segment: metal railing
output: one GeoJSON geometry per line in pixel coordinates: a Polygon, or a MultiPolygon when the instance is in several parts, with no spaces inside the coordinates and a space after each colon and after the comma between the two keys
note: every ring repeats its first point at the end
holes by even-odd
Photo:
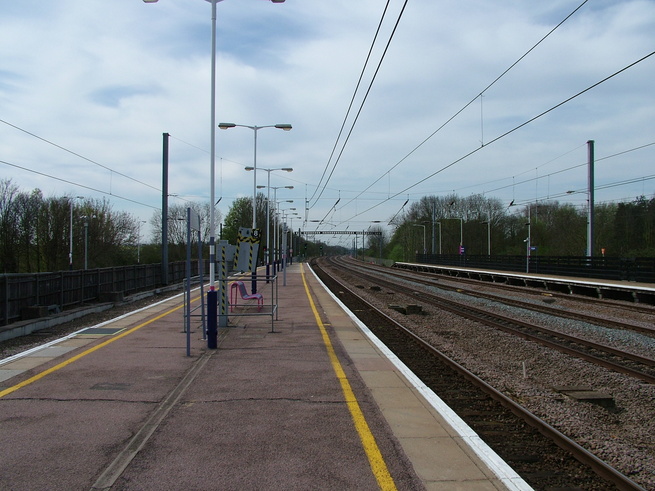
{"type": "Polygon", "coordinates": [[[655,257],[642,257],[624,258],[614,257],[560,256],[530,256],[528,260],[527,256],[449,255],[416,254],[416,262],[421,263],[519,272],[538,274],[545,274],[600,279],[633,281],[645,283],[655,283],[655,257]]]}
{"type": "MultiPolygon", "coordinates": [[[[162,264],[147,264],[118,267],[45,273],[7,274],[0,275],[0,327],[21,320],[24,316],[25,308],[44,307],[52,311],[65,310],[82,304],[98,302],[116,293],[127,295],[162,286],[162,264]]],[[[175,284],[184,280],[186,272],[185,261],[168,263],[168,281],[175,284]]],[[[197,271],[197,260],[193,260],[192,270],[197,271]]]]}

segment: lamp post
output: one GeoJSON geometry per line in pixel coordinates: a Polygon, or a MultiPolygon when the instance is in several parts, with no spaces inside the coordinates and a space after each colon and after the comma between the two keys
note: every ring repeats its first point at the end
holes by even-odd
{"type": "MultiPolygon", "coordinates": [[[[295,186],[286,186],[270,187],[269,185],[269,190],[272,189],[274,190],[274,198],[273,202],[277,207],[277,199],[276,197],[278,189],[293,189],[295,186]]],[[[273,263],[275,263],[276,257],[276,243],[275,239],[277,235],[277,231],[275,228],[274,232],[273,251],[273,263]]],[[[269,267],[271,255],[271,249],[268,245],[268,228],[267,231],[267,245],[268,253],[267,276],[269,272],[269,267]]],[[[270,219],[267,215],[267,227],[270,219]]],[[[286,202],[293,203],[293,200],[286,200],[286,202]]],[[[269,213],[270,205],[267,208],[267,213],[269,213]]]]}
{"type": "MultiPolygon", "coordinates": [[[[281,129],[285,131],[289,131],[293,128],[291,124],[280,124],[259,126],[255,125],[244,125],[232,123],[220,123],[218,127],[224,130],[236,127],[244,127],[253,130],[254,138],[254,146],[253,165],[252,169],[253,173],[253,177],[252,226],[253,233],[257,227],[256,214],[256,200],[257,186],[256,182],[257,162],[257,133],[260,129],[267,128],[274,128],[281,129]]],[[[255,294],[257,290],[256,271],[256,264],[252,274],[252,294],[255,294]]]]}
{"type": "Polygon", "coordinates": [[[253,167],[246,170],[253,170],[253,209],[252,228],[256,229],[256,192],[257,186],[256,182],[257,162],[257,131],[264,128],[274,128],[281,129],[285,131],[289,131],[293,128],[291,124],[280,124],[259,126],[255,125],[251,126],[232,123],[220,123],[218,127],[224,130],[236,127],[244,127],[253,130],[254,136],[254,144],[253,167]]]}
{"type": "MultiPolygon", "coordinates": [[[[532,247],[531,246],[531,205],[529,202],[527,205],[527,216],[528,220],[525,224],[528,228],[528,237],[524,241],[526,244],[526,273],[529,273],[529,267],[532,247]]],[[[516,206],[513,199],[508,206],[508,207],[516,206]]]]}
{"type": "MultiPolygon", "coordinates": [[[[73,270],[73,209],[74,201],[71,197],[70,204],[70,212],[69,235],[69,270],[73,270]]],[[[83,196],[76,196],[75,199],[83,199],[83,196]]]]}
{"type": "MultiPolygon", "coordinates": [[[[287,219],[290,219],[292,224],[292,215],[300,216],[296,211],[293,211],[297,208],[288,208],[282,212],[281,216],[282,220],[281,250],[282,254],[282,269],[285,270],[287,263],[287,252],[289,248],[288,242],[287,242],[289,227],[287,224],[287,219]]],[[[286,280],[282,283],[286,286],[286,280]]]]}
{"type": "Polygon", "coordinates": [[[140,232],[141,224],[143,224],[147,222],[145,221],[139,221],[138,224],[138,235],[137,240],[138,238],[137,245],[137,264],[140,264],[140,232]]]}
{"type": "Polygon", "coordinates": [[[459,218],[460,222],[460,254],[462,254],[463,244],[463,218],[459,218]]]}
{"type": "MultiPolygon", "coordinates": [[[[459,220],[460,222],[460,237],[459,250],[459,254],[462,254],[463,240],[463,218],[453,217],[455,218],[442,218],[442,220],[452,219],[455,220],[459,220]]],[[[440,235],[441,233],[441,227],[439,227],[440,231],[440,235]]],[[[441,244],[440,246],[440,255],[441,253],[441,244]]]]}
{"type": "MultiPolygon", "coordinates": [[[[274,188],[274,194],[275,214],[274,226],[273,255],[273,262],[275,266],[274,268],[277,272],[277,267],[280,263],[281,256],[280,254],[278,234],[279,225],[278,224],[278,218],[282,210],[278,210],[278,201],[276,200],[276,196],[277,188],[274,188]]],[[[282,202],[289,203],[293,203],[293,200],[285,200],[282,202]]],[[[297,208],[290,208],[294,210],[297,208]]]]}
{"type": "Polygon", "coordinates": [[[426,226],[421,224],[412,224],[413,226],[418,227],[422,227],[423,229],[423,255],[427,254],[426,253],[426,226]]]}
{"type": "Polygon", "coordinates": [[[438,226],[439,234],[439,255],[443,254],[442,253],[442,243],[441,222],[436,222],[438,226]]]}
{"type": "Polygon", "coordinates": [[[532,205],[528,204],[528,222],[525,224],[528,228],[528,236],[526,240],[527,247],[526,254],[526,273],[529,273],[529,268],[531,252],[532,249],[531,244],[531,206],[532,205]]]}
{"type": "MultiPolygon", "coordinates": [[[[217,349],[217,333],[216,329],[218,296],[215,290],[215,242],[216,230],[215,207],[215,156],[216,152],[215,143],[215,112],[216,63],[216,4],[223,0],[205,0],[211,3],[212,7],[211,30],[212,30],[211,41],[211,73],[210,96],[210,209],[210,226],[209,255],[210,265],[209,278],[210,288],[208,294],[208,349],[217,349]]],[[[146,3],[155,3],[159,0],[142,0],[146,3]]],[[[272,3],[282,3],[286,0],[271,0],[272,3]]]]}
{"type": "Polygon", "coordinates": [[[289,239],[289,248],[288,246],[289,254],[289,264],[293,264],[294,239],[293,219],[295,215],[296,216],[299,217],[300,215],[296,212],[293,213],[289,215],[290,221],[289,232],[290,230],[289,239]]]}
{"type": "Polygon", "coordinates": [[[85,237],[84,235],[85,240],[84,255],[84,270],[87,270],[88,266],[88,234],[89,218],[96,218],[96,215],[92,215],[90,216],[86,215],[82,215],[80,218],[84,219],[85,237]]]}
{"type": "MultiPolygon", "coordinates": [[[[267,171],[267,190],[266,213],[266,252],[265,256],[267,283],[270,270],[270,242],[269,238],[270,222],[270,176],[271,172],[279,170],[281,171],[292,172],[294,168],[286,167],[284,168],[276,168],[268,169],[264,168],[260,170],[267,171]]],[[[254,167],[246,167],[245,170],[248,171],[254,170],[254,167]]],[[[284,188],[293,189],[293,186],[283,186],[284,188]]],[[[276,190],[283,187],[275,187],[276,190]]],[[[257,188],[261,188],[264,186],[257,186],[257,188]]]]}
{"type": "Polygon", "coordinates": [[[487,251],[489,257],[491,254],[491,246],[490,231],[490,227],[491,223],[490,214],[488,214],[488,218],[487,221],[481,223],[488,225],[487,226],[487,251]]]}
{"type": "MultiPolygon", "coordinates": [[[[296,212],[297,209],[294,207],[289,207],[291,208],[279,209],[276,215],[276,222],[275,226],[277,232],[280,226],[284,227],[286,218],[291,214],[287,212],[296,212]],[[278,216],[281,222],[278,225],[278,216]]],[[[277,252],[277,257],[279,264],[283,264],[283,261],[285,252],[282,246],[282,231],[280,231],[280,235],[275,240],[277,245],[279,245],[277,252]]],[[[283,202],[293,203],[293,200],[286,200],[283,202]]]]}

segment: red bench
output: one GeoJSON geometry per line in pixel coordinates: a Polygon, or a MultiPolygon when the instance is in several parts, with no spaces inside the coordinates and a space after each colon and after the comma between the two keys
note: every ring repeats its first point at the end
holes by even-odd
{"type": "Polygon", "coordinates": [[[261,311],[264,303],[263,297],[261,293],[248,294],[245,285],[242,281],[236,281],[232,283],[230,293],[230,311],[233,311],[233,308],[237,303],[238,298],[240,295],[243,300],[257,300],[258,304],[258,311],[261,311]]]}

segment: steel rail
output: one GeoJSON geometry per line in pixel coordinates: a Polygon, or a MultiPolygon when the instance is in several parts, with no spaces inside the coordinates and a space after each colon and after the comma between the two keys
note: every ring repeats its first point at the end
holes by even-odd
{"type": "MultiPolygon", "coordinates": [[[[405,335],[454,370],[459,373],[528,424],[538,430],[541,434],[555,442],[555,444],[572,455],[580,462],[590,467],[600,476],[611,482],[621,490],[645,490],[643,488],[619,471],[608,464],[513,400],[437,349],[429,343],[400,324],[363,298],[355,291],[326,271],[322,270],[340,284],[342,288],[368,306],[369,309],[395,326],[405,335]]],[[[353,273],[351,268],[348,273],[353,273]]]]}
{"type": "MultiPolygon", "coordinates": [[[[426,292],[404,292],[406,294],[462,317],[485,324],[538,343],[548,347],[580,358],[616,372],[625,374],[655,385],[655,374],[614,361],[566,344],[567,343],[584,347],[589,350],[604,353],[608,356],[621,358],[649,368],[655,367],[655,360],[619,350],[612,347],[555,331],[544,326],[540,326],[471,306],[453,299],[445,300],[434,294],[426,292]],[[556,339],[563,341],[555,341],[544,336],[556,339]]],[[[397,289],[398,285],[371,274],[360,269],[358,274],[378,284],[383,284],[390,289],[397,289]]],[[[352,265],[348,264],[349,272],[353,272],[352,265]]],[[[529,309],[532,304],[525,304],[524,308],[529,309]]]]}
{"type": "MultiPolygon", "coordinates": [[[[579,312],[567,311],[543,305],[535,304],[514,299],[510,299],[489,293],[468,290],[462,291],[462,287],[445,285],[422,277],[426,274],[438,276],[434,273],[405,273],[410,270],[402,269],[403,273],[387,269],[383,274],[402,278],[429,286],[451,291],[457,291],[468,295],[500,302],[509,305],[536,311],[547,314],[586,322],[611,328],[639,332],[655,336],[655,328],[641,326],[625,322],[601,318],[579,312]]],[[[584,297],[579,298],[552,292],[547,292],[550,296],[588,303],[594,302],[597,306],[602,300],[591,300],[584,297]]],[[[494,288],[508,289],[517,292],[526,291],[515,287],[493,283],[494,288]]],[[[457,277],[452,279],[453,281],[480,284],[478,280],[457,277]]],[[[624,308],[613,303],[603,302],[604,306],[616,308],[624,308]]],[[[655,313],[655,309],[644,309],[639,311],[646,314],[655,313]]],[[[365,268],[370,271],[375,269],[365,268]]],[[[490,287],[483,283],[481,283],[485,286],[490,287]]]]}

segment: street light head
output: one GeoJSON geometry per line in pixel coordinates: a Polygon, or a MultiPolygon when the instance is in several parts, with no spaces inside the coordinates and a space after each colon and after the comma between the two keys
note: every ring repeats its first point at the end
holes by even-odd
{"type": "Polygon", "coordinates": [[[220,123],[218,126],[220,129],[225,130],[231,128],[233,128],[237,125],[234,123],[220,123]]]}
{"type": "Polygon", "coordinates": [[[283,188],[290,189],[294,189],[294,186],[290,185],[292,186],[286,186],[283,188]]]}
{"type": "Polygon", "coordinates": [[[286,1],[284,0],[271,0],[272,3],[283,3],[286,1]]]}
{"type": "MultiPolygon", "coordinates": [[[[292,129],[292,125],[290,124],[277,124],[276,123],[275,128],[281,129],[285,131],[289,131],[292,129]]],[[[276,3],[283,3],[279,1],[277,2],[273,2],[276,3]]]]}
{"type": "Polygon", "coordinates": [[[245,170],[248,171],[253,171],[254,169],[254,167],[250,166],[245,167],[245,170]]]}
{"type": "Polygon", "coordinates": [[[146,3],[155,3],[159,0],[143,0],[145,4],[146,3]]]}
{"type": "Polygon", "coordinates": [[[280,170],[288,172],[292,172],[293,170],[293,168],[281,168],[280,170]]]}
{"type": "Polygon", "coordinates": [[[267,187],[268,186],[260,185],[255,186],[258,188],[256,189],[262,189],[267,187]]]}

